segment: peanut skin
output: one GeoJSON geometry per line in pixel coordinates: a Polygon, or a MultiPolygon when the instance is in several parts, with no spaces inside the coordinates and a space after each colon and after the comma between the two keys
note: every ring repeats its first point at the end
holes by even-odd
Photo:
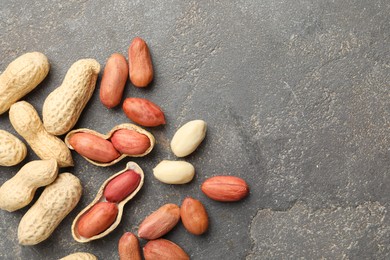
{"type": "Polygon", "coordinates": [[[80,133],[73,134],[69,140],[69,144],[81,155],[98,162],[110,162],[119,157],[120,153],[115,149],[111,142],[93,134],[80,132],[80,133]]]}
{"type": "Polygon", "coordinates": [[[20,56],[10,63],[3,73],[0,76],[0,115],[7,111],[11,105],[26,95],[39,85],[48,74],[50,67],[47,57],[43,54],[38,52],[30,52],[20,56]]]}
{"type": "Polygon", "coordinates": [[[138,186],[140,182],[141,178],[141,176],[134,171],[133,170],[129,170],[119,175],[110,181],[107,185],[104,190],[104,195],[107,201],[111,202],[115,202],[117,203],[121,201],[133,192],[138,186]]]}
{"type": "Polygon", "coordinates": [[[152,102],[146,99],[140,98],[126,98],[123,104],[123,109],[127,117],[136,123],[143,126],[152,127],[158,126],[166,123],[165,120],[165,116],[161,108],[152,102]]]}
{"type": "Polygon", "coordinates": [[[118,105],[121,101],[123,92],[128,76],[129,70],[127,62],[125,57],[119,53],[115,53],[110,56],[106,63],[100,86],[100,99],[103,105],[108,108],[112,108],[118,105]]]}
{"type": "Polygon", "coordinates": [[[111,141],[116,150],[123,154],[132,155],[137,155],[145,153],[150,146],[150,142],[149,138],[145,135],[137,132],[133,130],[123,129],[115,131],[111,137],[111,141]]]}
{"type": "Polygon", "coordinates": [[[145,41],[139,37],[136,37],[132,42],[130,46],[128,51],[129,65],[129,73],[130,79],[133,85],[137,87],[146,87],[153,79],[153,67],[149,49],[145,41]]]}
{"type": "Polygon", "coordinates": [[[27,148],[23,142],[21,141],[16,137],[10,133],[4,130],[0,130],[0,166],[11,166],[15,165],[19,163],[26,157],[27,153],[27,148]]]}
{"type": "Polygon", "coordinates": [[[89,238],[98,234],[104,231],[113,224],[117,216],[118,212],[118,208],[115,203],[107,202],[99,202],[92,207],[89,211],[80,218],[77,224],[77,230],[80,235],[86,238],[89,238]]]}
{"type": "Polygon", "coordinates": [[[76,206],[80,199],[82,191],[82,187],[79,179],[70,173],[63,173],[58,175],[57,179],[53,183],[46,187],[37,201],[26,213],[22,218],[19,224],[18,231],[18,239],[20,244],[25,245],[34,245],[43,241],[49,237],[60,223],[73,209],[76,206]]]}
{"type": "Polygon", "coordinates": [[[37,112],[32,105],[24,101],[19,101],[11,106],[9,113],[9,118],[14,128],[26,141],[37,155],[40,159],[49,159],[53,158],[57,160],[59,167],[66,167],[73,166],[73,160],[70,151],[64,142],[60,139],[53,135],[52,135],[45,130],[37,112]]]}
{"type": "Polygon", "coordinates": [[[141,260],[141,254],[140,249],[139,242],[136,236],[129,232],[127,232],[123,234],[123,235],[120,239],[118,244],[118,248],[120,260],[141,260]]]}

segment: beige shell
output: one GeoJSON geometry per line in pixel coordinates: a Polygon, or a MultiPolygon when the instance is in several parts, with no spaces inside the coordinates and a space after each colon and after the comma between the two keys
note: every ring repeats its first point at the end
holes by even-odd
{"type": "Polygon", "coordinates": [[[82,187],[79,179],[70,173],[63,173],[58,175],[57,179],[53,183],[46,187],[37,201],[26,213],[22,218],[19,224],[18,231],[18,239],[20,244],[25,245],[34,245],[43,241],[49,237],[64,218],[72,211],[79,201],[82,194],[82,187]]]}
{"type": "Polygon", "coordinates": [[[39,187],[45,186],[51,183],[56,179],[58,172],[58,165],[55,159],[51,159],[47,160],[40,160],[32,161],[26,164],[20,169],[16,175],[4,183],[0,188],[0,208],[11,212],[24,207],[32,201],[36,190],[39,187]]]}
{"type": "Polygon", "coordinates": [[[123,209],[126,203],[132,199],[139,191],[142,187],[144,182],[144,173],[140,166],[134,162],[128,162],[125,169],[113,175],[104,182],[98,191],[96,196],[94,200],[85,208],[77,215],[73,222],[71,229],[73,237],[75,240],[81,243],[85,243],[94,240],[99,239],[107,235],[113,231],[119,224],[121,220],[123,212],[123,209]],[[101,233],[97,235],[90,238],[86,238],[79,235],[77,231],[77,224],[79,219],[93,207],[96,203],[100,202],[105,201],[104,194],[104,189],[110,181],[117,176],[127,171],[128,170],[132,170],[141,176],[140,182],[137,188],[125,199],[118,203],[118,213],[117,217],[115,221],[108,229],[101,233]]]}
{"type": "Polygon", "coordinates": [[[66,133],[71,130],[76,123],[80,116],[82,111],[91,97],[95,88],[98,75],[100,71],[100,65],[95,59],[81,59],[73,64],[68,71],[63,81],[62,85],[49,94],[44,103],[42,112],[43,116],[43,123],[46,130],[53,135],[61,135],[66,133]]]}
{"type": "Polygon", "coordinates": [[[2,114],[8,110],[11,105],[34,89],[48,74],[50,67],[47,57],[43,54],[38,52],[29,52],[31,53],[26,53],[20,56],[10,63],[3,73],[0,76],[0,114],[2,114]]]}
{"type": "Polygon", "coordinates": [[[4,130],[0,130],[0,166],[11,166],[15,165],[19,163],[26,157],[27,151],[26,145],[16,137],[10,133],[4,130]]]}
{"type": "Polygon", "coordinates": [[[121,124],[116,126],[113,128],[105,135],[102,134],[90,129],[84,128],[73,130],[66,135],[65,140],[66,145],[72,150],[74,150],[74,148],[70,145],[69,140],[73,134],[82,132],[89,133],[95,135],[104,139],[108,139],[113,135],[115,131],[122,129],[124,129],[133,130],[137,132],[145,135],[149,138],[150,142],[150,146],[145,152],[145,153],[138,155],[132,155],[122,154],[116,159],[108,163],[102,163],[94,161],[84,156],[81,157],[83,157],[89,162],[97,166],[106,167],[106,166],[110,166],[122,160],[123,158],[128,157],[142,157],[150,153],[154,147],[155,143],[155,139],[153,135],[149,132],[140,127],[133,124],[127,123],[123,124],[121,124]]]}
{"type": "Polygon", "coordinates": [[[94,255],[89,253],[81,252],[77,252],[64,257],[58,260],[97,260],[98,258],[94,255]]]}
{"type": "Polygon", "coordinates": [[[45,130],[37,112],[32,105],[24,101],[19,101],[11,106],[9,113],[9,118],[14,128],[26,141],[37,155],[40,159],[49,159],[53,158],[57,160],[59,167],[64,167],[73,166],[73,159],[70,151],[62,140],[50,134],[45,130]]]}

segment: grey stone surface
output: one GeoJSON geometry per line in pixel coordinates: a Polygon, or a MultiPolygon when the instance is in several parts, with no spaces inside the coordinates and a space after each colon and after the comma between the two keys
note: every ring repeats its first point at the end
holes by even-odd
{"type": "MultiPolygon", "coordinates": [[[[154,151],[147,157],[134,159],[146,172],[145,188],[125,207],[123,220],[115,231],[103,239],[85,244],[75,243],[70,233],[70,226],[76,214],[90,202],[103,181],[124,167],[127,160],[105,169],[93,166],[74,153],[75,167],[64,169],[77,175],[83,183],[84,191],[81,201],[48,240],[36,246],[26,247],[18,245],[16,233],[19,220],[29,207],[13,213],[0,211],[0,259],[56,259],[77,251],[93,252],[101,259],[117,259],[117,242],[125,230],[135,232],[143,218],[164,203],[180,203],[188,195],[203,201],[210,215],[210,230],[200,238],[189,234],[180,223],[167,237],[182,246],[193,259],[261,259],[290,250],[279,258],[309,258],[320,255],[350,259],[384,259],[389,258],[388,211],[390,195],[389,152],[390,84],[389,44],[390,36],[390,3],[386,0],[360,1],[303,0],[291,1],[256,0],[244,1],[76,1],[0,1],[0,71],[18,56],[28,51],[41,51],[47,55],[52,66],[49,75],[40,86],[24,98],[41,113],[45,97],[59,85],[71,64],[81,58],[96,58],[103,67],[107,58],[114,52],[126,54],[129,43],[136,36],[142,36],[150,46],[156,75],[153,84],[148,89],[135,89],[129,82],[123,95],[148,98],[161,106],[167,117],[167,126],[149,129],[158,140],[154,151]],[[169,141],[178,127],[190,120],[200,118],[209,123],[209,130],[206,139],[196,152],[185,159],[194,164],[197,174],[191,184],[180,186],[164,185],[152,177],[152,169],[161,159],[175,159],[169,148],[169,141]],[[242,202],[230,204],[211,201],[201,193],[199,186],[205,178],[222,173],[240,176],[250,184],[251,195],[242,202]],[[335,250],[324,253],[331,243],[338,245],[335,250]],[[305,246],[315,246],[313,250],[298,251],[305,246]],[[295,236],[293,232],[310,235],[309,237],[295,236]],[[344,231],[343,226],[352,228],[344,231]]],[[[96,90],[75,128],[86,127],[104,133],[117,124],[129,122],[120,108],[108,110],[99,102],[98,93],[101,75],[96,90]]],[[[23,164],[13,167],[0,167],[0,184],[12,177],[23,164]]],[[[0,116],[0,128],[15,133],[6,113],[0,116]]],[[[25,163],[38,157],[30,150],[25,163]]]]}

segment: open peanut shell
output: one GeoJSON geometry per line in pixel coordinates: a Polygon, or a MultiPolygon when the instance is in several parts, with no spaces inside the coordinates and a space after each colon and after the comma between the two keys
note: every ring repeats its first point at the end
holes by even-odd
{"type": "Polygon", "coordinates": [[[128,123],[124,123],[116,126],[110,130],[106,135],[102,134],[90,129],[84,128],[76,129],[69,132],[65,137],[65,144],[72,150],[76,150],[72,146],[69,141],[74,134],[82,132],[92,134],[96,136],[104,139],[109,140],[114,133],[118,130],[123,129],[133,130],[148,137],[150,141],[150,146],[144,153],[140,154],[132,155],[126,154],[122,154],[117,158],[107,163],[104,163],[92,160],[82,155],[87,161],[97,166],[105,167],[110,166],[120,161],[126,157],[142,157],[150,153],[154,147],[155,143],[155,138],[151,133],[136,125],[128,123]]]}
{"type": "Polygon", "coordinates": [[[126,203],[132,199],[139,191],[142,187],[144,182],[144,174],[143,170],[139,166],[139,165],[134,162],[128,162],[125,169],[113,175],[104,182],[100,188],[94,200],[85,208],[77,215],[72,224],[71,230],[73,238],[78,242],[85,243],[94,240],[99,239],[107,235],[115,229],[119,224],[121,220],[123,213],[123,209],[126,203]],[[118,213],[116,218],[112,225],[110,226],[104,231],[96,235],[89,238],[82,237],[78,232],[77,227],[78,222],[82,216],[88,212],[93,206],[99,202],[105,202],[106,200],[104,196],[104,190],[105,188],[111,180],[129,170],[132,170],[141,176],[140,181],[137,188],[124,199],[117,204],[118,209],[118,213]]]}

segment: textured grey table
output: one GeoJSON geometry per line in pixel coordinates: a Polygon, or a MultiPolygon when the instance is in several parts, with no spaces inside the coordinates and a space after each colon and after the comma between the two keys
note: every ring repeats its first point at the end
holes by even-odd
{"type": "MultiPolygon", "coordinates": [[[[193,259],[295,259],[300,257],[308,259],[390,259],[390,222],[389,217],[390,181],[390,66],[389,61],[390,5],[388,0],[357,1],[256,0],[248,1],[48,1],[10,1],[0,0],[0,71],[16,57],[28,51],[41,51],[47,55],[51,64],[50,74],[40,86],[25,98],[41,113],[44,98],[59,85],[71,64],[81,58],[96,58],[103,67],[106,60],[114,51],[127,55],[128,44],[136,36],[142,36],[150,45],[155,71],[155,80],[148,89],[136,89],[128,83],[124,96],[145,97],[160,105],[167,115],[167,126],[149,129],[159,142],[150,156],[135,160],[146,171],[146,182],[143,189],[125,208],[123,220],[115,231],[103,239],[86,244],[80,244],[71,239],[70,226],[76,214],[90,202],[103,181],[124,167],[127,160],[107,168],[94,167],[74,152],[75,167],[61,170],[72,172],[82,180],[84,191],[81,201],[48,240],[36,246],[26,247],[18,245],[16,231],[20,219],[28,207],[13,213],[0,211],[0,259],[56,259],[77,251],[92,252],[101,259],[117,259],[117,242],[125,231],[136,232],[141,219],[163,204],[170,202],[179,204],[187,196],[192,196],[204,202],[210,217],[210,228],[206,235],[198,237],[188,234],[181,223],[165,237],[183,247],[193,259]],[[188,121],[199,118],[207,121],[209,126],[206,140],[194,154],[185,159],[196,167],[196,178],[189,185],[173,186],[160,183],[152,175],[152,169],[161,159],[175,159],[169,148],[169,141],[178,127],[188,121]],[[251,195],[242,202],[230,204],[214,202],[204,196],[198,188],[205,178],[222,173],[240,176],[250,184],[251,195]]],[[[129,122],[120,108],[106,110],[97,97],[101,75],[96,90],[75,128],[86,127],[104,133],[119,123],[129,122]]],[[[0,167],[2,183],[13,176],[24,163],[38,158],[30,149],[23,164],[13,167],[0,167]]],[[[6,114],[0,116],[1,128],[15,133],[6,114]]]]}

